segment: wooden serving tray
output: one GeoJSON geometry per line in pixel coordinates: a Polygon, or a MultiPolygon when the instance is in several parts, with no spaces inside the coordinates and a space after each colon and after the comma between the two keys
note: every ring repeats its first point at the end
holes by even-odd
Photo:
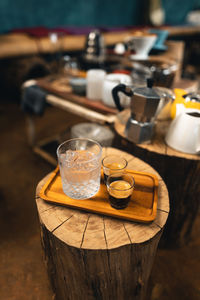
{"type": "Polygon", "coordinates": [[[131,170],[127,170],[128,173],[132,174],[135,180],[135,188],[132,195],[131,200],[128,207],[121,210],[117,210],[111,207],[108,200],[108,195],[106,187],[103,181],[103,172],[102,177],[100,188],[97,194],[89,199],[82,200],[78,200],[72,199],[66,195],[65,195],[63,191],[59,169],[58,166],[51,174],[48,180],[41,190],[39,196],[46,201],[70,207],[114,217],[127,220],[147,223],[152,221],[155,219],[157,210],[158,190],[158,179],[156,175],[148,173],[144,173],[131,170]]]}

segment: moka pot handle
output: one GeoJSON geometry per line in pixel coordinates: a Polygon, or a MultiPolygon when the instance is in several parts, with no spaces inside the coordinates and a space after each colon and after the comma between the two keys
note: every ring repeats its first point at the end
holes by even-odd
{"type": "Polygon", "coordinates": [[[121,106],[120,102],[120,98],[118,94],[118,92],[121,92],[128,96],[132,96],[133,95],[133,91],[128,87],[124,84],[120,84],[116,86],[112,89],[112,96],[114,100],[116,106],[119,111],[123,111],[121,110],[125,109],[121,106]]]}

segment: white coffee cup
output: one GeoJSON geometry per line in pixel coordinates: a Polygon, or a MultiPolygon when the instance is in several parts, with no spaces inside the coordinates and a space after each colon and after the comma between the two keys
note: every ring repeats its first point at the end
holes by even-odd
{"type": "Polygon", "coordinates": [[[180,115],[176,116],[174,120],[172,120],[165,138],[166,143],[171,147],[179,151],[191,154],[199,154],[200,152],[200,114],[199,110],[191,110],[190,113],[187,109],[187,112],[179,114],[180,115]]]}
{"type": "Polygon", "coordinates": [[[104,70],[100,69],[90,69],[89,71],[88,69],[86,76],[87,80],[86,91],[86,95],[88,99],[93,100],[102,100],[102,94],[103,84],[106,73],[104,70]]]}
{"type": "MultiPolygon", "coordinates": [[[[114,74],[110,74],[106,75],[104,80],[103,87],[103,92],[102,99],[104,104],[111,107],[116,107],[114,100],[112,96],[112,89],[116,86],[121,83],[123,83],[127,85],[131,85],[132,83],[132,79],[129,75],[125,74],[117,73],[112,73],[114,74]]],[[[123,107],[128,107],[130,104],[130,97],[126,96],[123,94],[121,94],[120,97],[120,102],[123,107]]]]}

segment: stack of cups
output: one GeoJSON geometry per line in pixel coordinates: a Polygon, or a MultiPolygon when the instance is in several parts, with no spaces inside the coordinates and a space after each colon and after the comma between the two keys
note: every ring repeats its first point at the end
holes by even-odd
{"type": "Polygon", "coordinates": [[[104,79],[106,75],[106,73],[104,70],[100,69],[92,69],[87,71],[87,80],[86,95],[88,99],[93,100],[102,100],[102,96],[104,79]]]}

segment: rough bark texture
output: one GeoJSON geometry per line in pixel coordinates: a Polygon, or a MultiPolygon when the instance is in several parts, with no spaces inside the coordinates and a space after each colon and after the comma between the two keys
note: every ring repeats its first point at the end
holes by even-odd
{"type": "Polygon", "coordinates": [[[81,249],[69,246],[62,242],[46,229],[46,227],[42,225],[43,243],[50,280],[57,299],[61,300],[72,299],[74,300],[91,299],[95,300],[100,299],[125,299],[129,300],[136,299],[144,299],[148,281],[150,274],[158,243],[161,235],[161,230],[150,242],[139,244],[132,244],[109,250],[97,250],[81,249]]]}
{"type": "MultiPolygon", "coordinates": [[[[130,222],[100,215],[85,212],[69,208],[48,203],[37,197],[36,199],[41,228],[42,240],[48,272],[57,300],[63,300],[70,299],[74,300],[91,299],[144,299],[147,286],[158,243],[168,216],[169,208],[169,204],[168,193],[164,182],[157,172],[148,165],[137,158],[129,154],[113,148],[105,148],[104,154],[114,153],[125,156],[129,163],[128,167],[140,171],[149,172],[157,174],[159,180],[158,199],[158,206],[156,219],[149,224],[130,222]]],[[[47,178],[44,178],[37,187],[36,195],[38,195],[42,185],[46,182],[47,178]]]]}

